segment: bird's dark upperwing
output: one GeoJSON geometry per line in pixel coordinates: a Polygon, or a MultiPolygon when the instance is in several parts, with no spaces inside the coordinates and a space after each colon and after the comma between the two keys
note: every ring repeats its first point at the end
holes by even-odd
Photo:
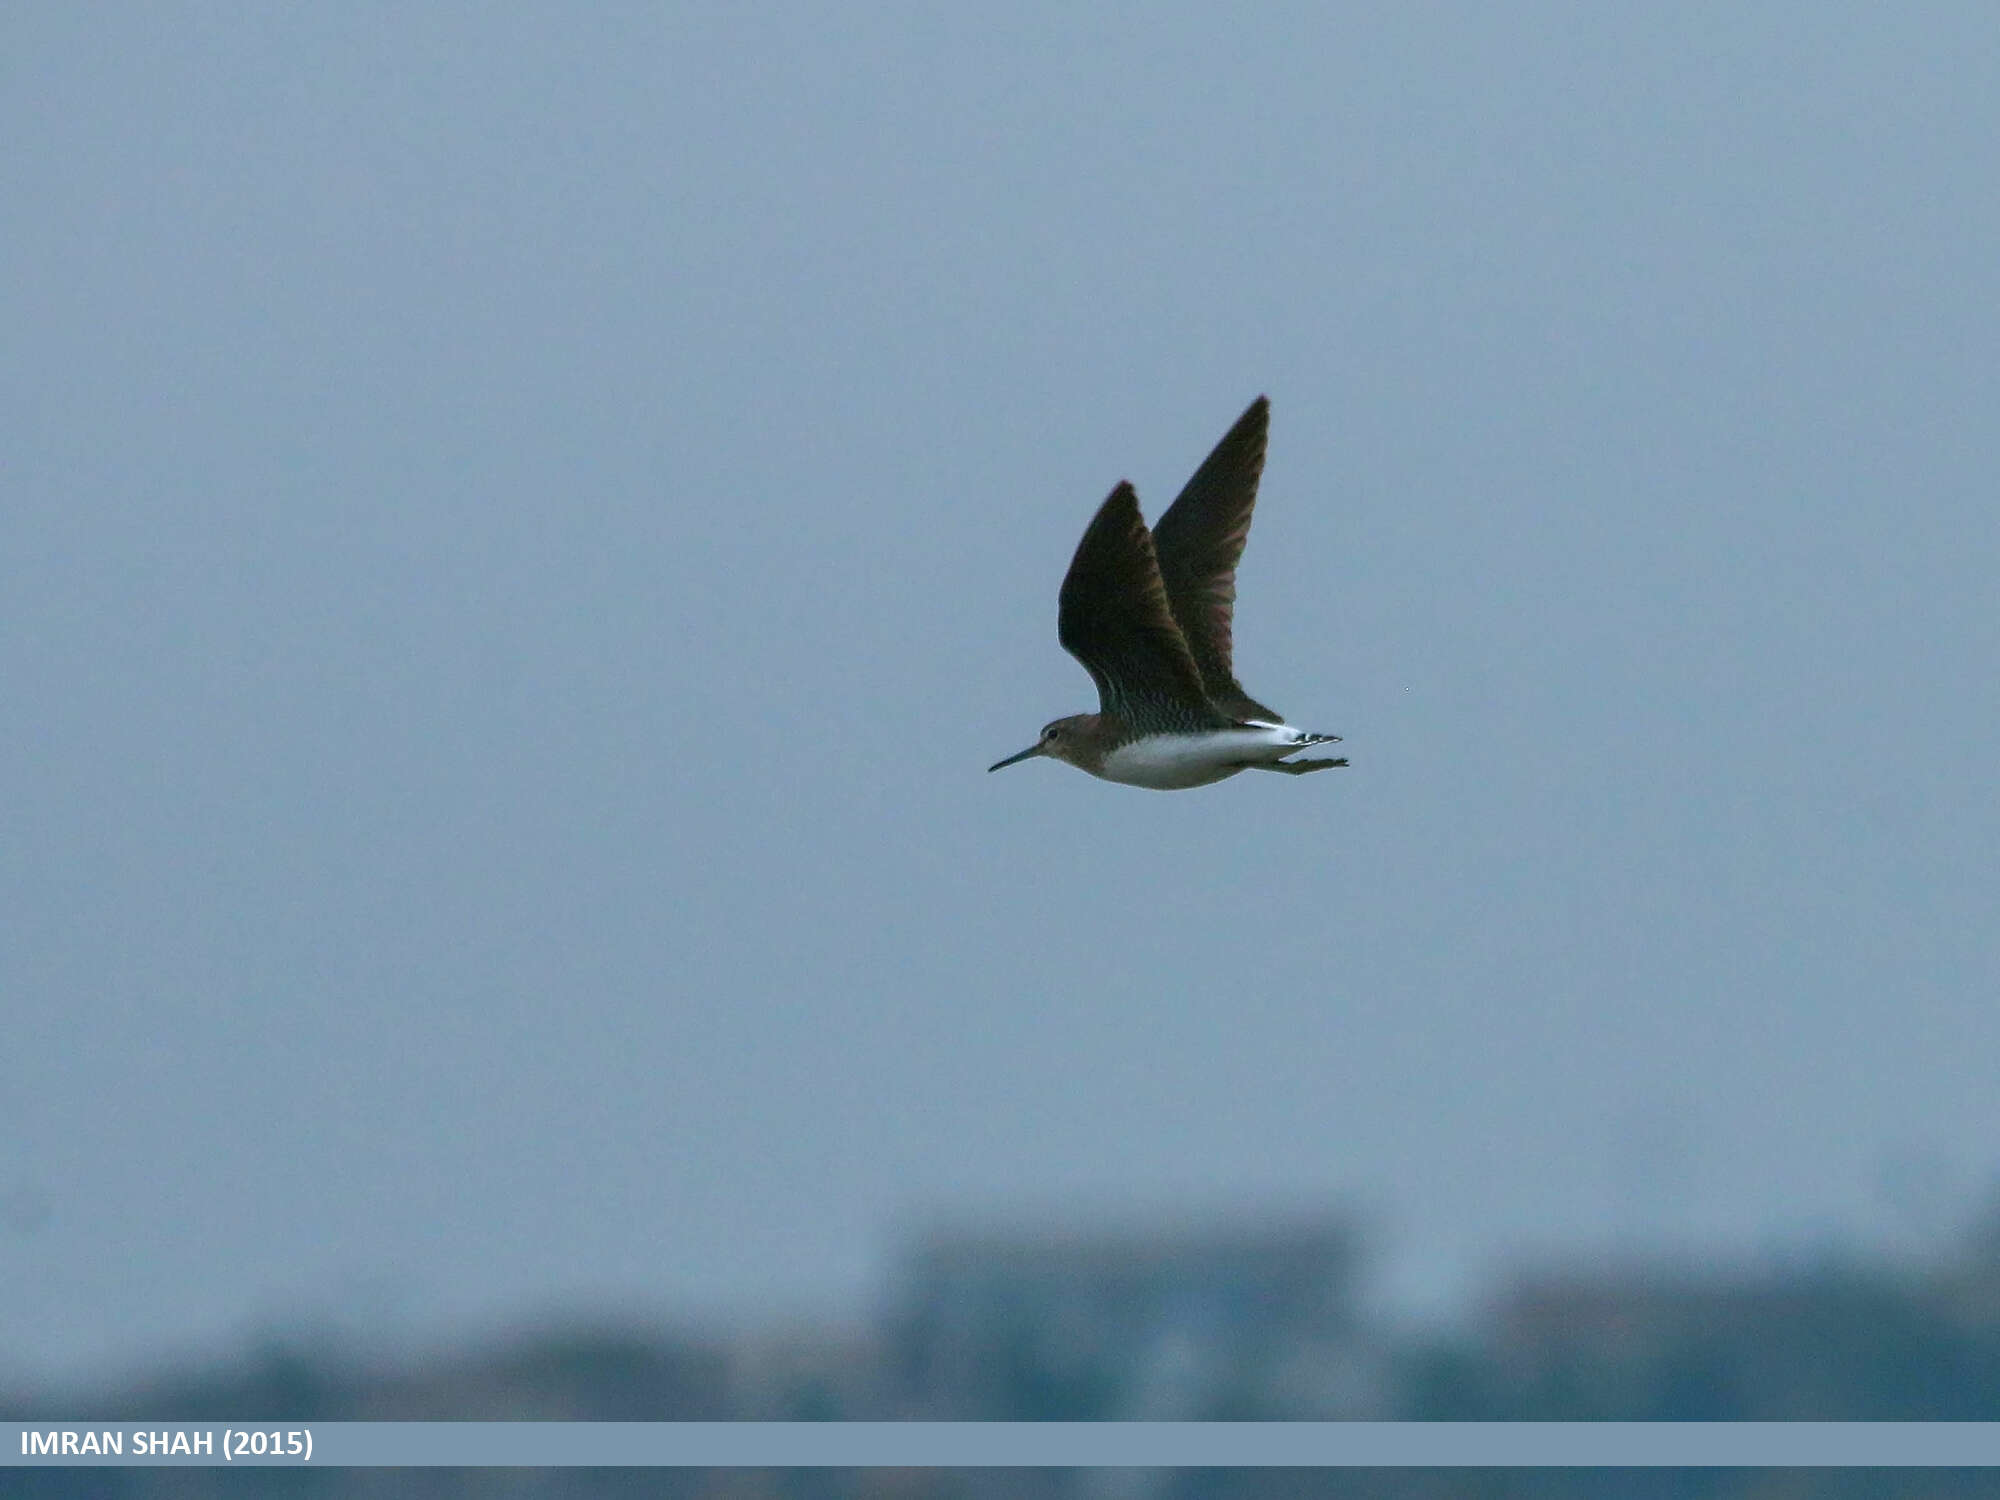
{"type": "Polygon", "coordinates": [[[1244,550],[1266,453],[1269,401],[1260,395],[1214,448],[1151,532],[1169,607],[1199,673],[1206,696],[1228,717],[1278,720],[1279,715],[1248,697],[1233,674],[1233,612],[1236,568],[1244,550]]]}
{"type": "Polygon", "coordinates": [[[1150,537],[1130,483],[1121,482],[1104,502],[1080,542],[1060,591],[1059,640],[1086,667],[1098,687],[1101,709],[1141,730],[1170,731],[1219,727],[1229,721],[1210,704],[1198,670],[1170,608],[1150,537]]]}

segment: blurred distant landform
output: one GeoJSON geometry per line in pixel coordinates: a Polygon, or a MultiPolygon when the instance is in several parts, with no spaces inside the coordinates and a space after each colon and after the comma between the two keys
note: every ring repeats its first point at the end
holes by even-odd
{"type": "MultiPolygon", "coordinates": [[[[605,1321],[530,1326],[420,1359],[384,1361],[300,1338],[270,1337],[234,1359],[168,1370],[101,1391],[8,1389],[0,1397],[11,1420],[465,1421],[876,1420],[2000,1421],[2000,1200],[1930,1254],[1895,1262],[1826,1252],[1727,1267],[1632,1256],[1555,1258],[1499,1276],[1474,1317],[1447,1331],[1372,1314],[1364,1227],[1354,1215],[1131,1224],[936,1228],[915,1237],[895,1269],[877,1317],[859,1326],[686,1331],[605,1321]]],[[[1306,1471],[649,1471],[14,1470],[9,1493],[25,1496],[327,1495],[820,1497],[981,1500],[988,1496],[1509,1496],[1519,1494],[1767,1497],[2000,1495],[1994,1475],[1946,1470],[1306,1471]]]]}

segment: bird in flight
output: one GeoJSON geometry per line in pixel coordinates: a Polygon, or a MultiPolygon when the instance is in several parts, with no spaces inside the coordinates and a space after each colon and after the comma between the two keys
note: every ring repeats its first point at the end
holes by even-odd
{"type": "Polygon", "coordinates": [[[1267,444],[1268,400],[1260,395],[1225,435],[1149,533],[1130,482],[1120,482],[1102,504],[1079,544],[1060,591],[1058,629],[1059,642],[1088,670],[1099,692],[1099,712],[1066,716],[1046,725],[1034,745],[989,767],[991,772],[1036,756],[1057,759],[1106,780],[1155,789],[1183,789],[1214,783],[1249,768],[1299,775],[1348,764],[1342,759],[1286,759],[1296,752],[1341,738],[1298,729],[1246,694],[1233,673],[1231,641],[1236,569],[1247,539],[1267,444]]]}

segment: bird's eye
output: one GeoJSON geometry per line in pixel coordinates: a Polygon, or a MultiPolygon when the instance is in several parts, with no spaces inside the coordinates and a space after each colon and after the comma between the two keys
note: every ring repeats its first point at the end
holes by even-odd
{"type": "Polygon", "coordinates": [[[1054,741],[1057,737],[1059,732],[1056,727],[1052,726],[1044,730],[1044,740],[1054,741]]]}

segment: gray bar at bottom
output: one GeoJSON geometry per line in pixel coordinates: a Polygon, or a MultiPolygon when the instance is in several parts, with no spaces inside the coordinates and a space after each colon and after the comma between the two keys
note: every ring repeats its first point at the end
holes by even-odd
{"type": "Polygon", "coordinates": [[[313,1467],[361,1466],[908,1467],[1706,1467],[1993,1466],[2000,1463],[2000,1423],[872,1423],[695,1422],[685,1423],[83,1423],[0,1424],[0,1465],[273,1464],[313,1467]]]}

